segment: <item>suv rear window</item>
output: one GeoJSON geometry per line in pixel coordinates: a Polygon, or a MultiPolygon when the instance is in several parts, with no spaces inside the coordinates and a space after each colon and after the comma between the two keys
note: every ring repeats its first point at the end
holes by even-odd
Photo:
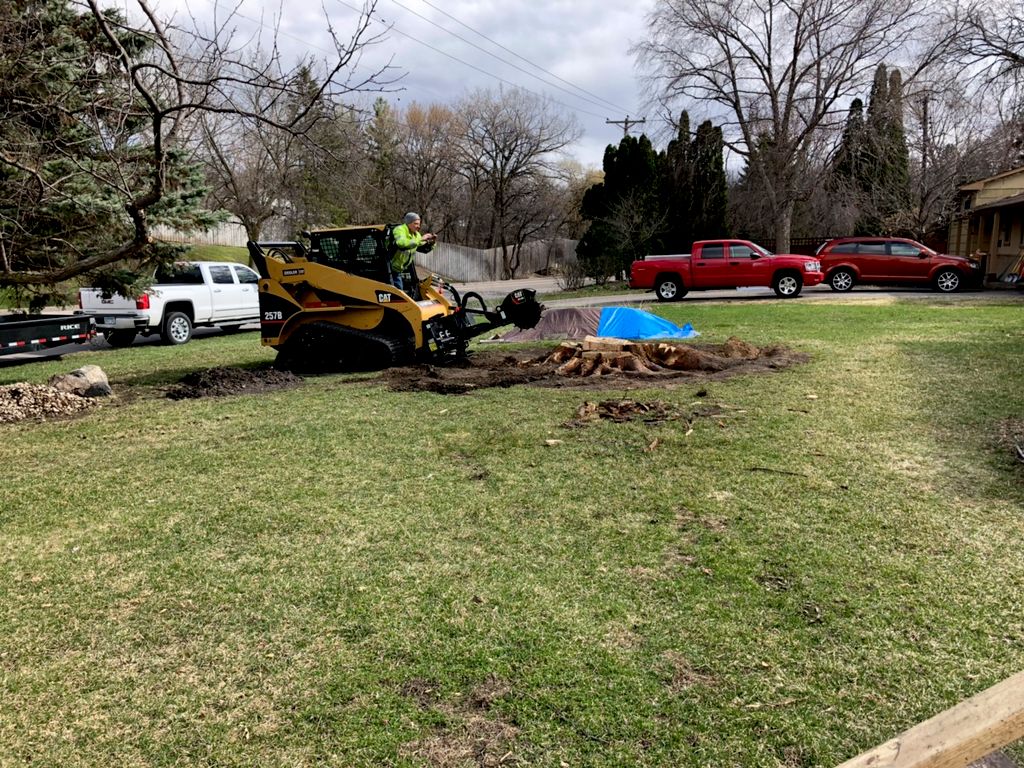
{"type": "Polygon", "coordinates": [[[857,251],[858,254],[871,255],[886,255],[886,243],[882,242],[883,243],[872,242],[874,243],[859,243],[857,251]]]}
{"type": "Polygon", "coordinates": [[[890,251],[891,255],[900,256],[916,256],[922,253],[920,249],[908,243],[898,242],[890,242],[890,251]]]}
{"type": "Polygon", "coordinates": [[[828,250],[832,253],[852,254],[857,252],[857,243],[839,243],[828,250]]]}

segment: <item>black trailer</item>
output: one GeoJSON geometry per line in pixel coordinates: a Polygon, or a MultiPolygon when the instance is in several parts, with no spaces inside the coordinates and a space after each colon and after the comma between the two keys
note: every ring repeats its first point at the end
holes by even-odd
{"type": "Polygon", "coordinates": [[[82,344],[87,343],[96,336],[95,319],[86,315],[33,315],[21,313],[15,314],[0,315],[0,355],[24,352],[50,348],[72,343],[82,344]]]}

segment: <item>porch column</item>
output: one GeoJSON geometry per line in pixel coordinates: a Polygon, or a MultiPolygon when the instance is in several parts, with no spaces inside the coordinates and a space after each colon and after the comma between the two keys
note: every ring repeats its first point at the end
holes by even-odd
{"type": "Polygon", "coordinates": [[[1000,211],[998,208],[993,211],[992,229],[990,237],[990,242],[988,251],[990,258],[990,263],[994,260],[997,254],[998,243],[998,239],[1000,232],[1000,211]]]}

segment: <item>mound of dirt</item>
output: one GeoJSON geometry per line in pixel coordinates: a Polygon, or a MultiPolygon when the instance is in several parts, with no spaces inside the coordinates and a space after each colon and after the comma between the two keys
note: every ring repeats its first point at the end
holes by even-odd
{"type": "Polygon", "coordinates": [[[79,413],[97,404],[97,400],[62,391],[50,386],[21,383],[0,386],[0,423],[9,423],[29,419],[37,419],[49,417],[63,417],[79,413]]]}
{"type": "Polygon", "coordinates": [[[778,346],[759,348],[734,337],[722,345],[686,343],[626,343],[632,350],[628,354],[643,364],[627,363],[620,352],[601,352],[576,364],[571,364],[578,348],[582,355],[591,353],[570,343],[561,345],[553,352],[548,348],[474,352],[468,359],[452,365],[421,365],[388,369],[381,375],[391,391],[427,391],[442,394],[464,394],[486,388],[525,385],[561,388],[627,389],[645,387],[671,386],[681,379],[716,380],[740,374],[763,373],[805,362],[809,356],[778,346]]]}
{"type": "Polygon", "coordinates": [[[302,378],[290,372],[267,367],[249,369],[233,367],[216,367],[209,369],[190,373],[181,378],[181,383],[170,388],[165,395],[169,398],[176,400],[244,394],[262,393],[295,387],[302,383],[302,378]]]}

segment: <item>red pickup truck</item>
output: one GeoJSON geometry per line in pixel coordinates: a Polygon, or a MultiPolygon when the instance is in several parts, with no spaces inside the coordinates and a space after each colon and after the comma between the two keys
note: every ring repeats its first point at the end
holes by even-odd
{"type": "Polygon", "coordinates": [[[659,301],[673,301],[681,299],[688,291],[757,286],[771,287],[779,297],[788,298],[798,296],[804,286],[815,286],[824,279],[819,260],[815,257],[799,255],[774,255],[752,242],[743,240],[709,240],[695,242],[689,255],[648,256],[631,264],[629,286],[636,289],[653,289],[659,301]]]}

